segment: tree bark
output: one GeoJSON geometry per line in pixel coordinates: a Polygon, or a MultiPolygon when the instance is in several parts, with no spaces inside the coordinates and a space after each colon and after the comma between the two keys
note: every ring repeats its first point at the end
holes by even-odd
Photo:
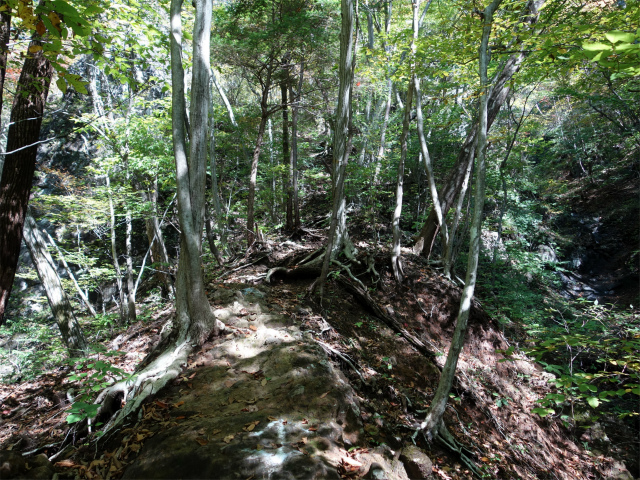
{"type": "MultiPolygon", "coordinates": [[[[321,298],[328,273],[329,265],[335,250],[335,246],[340,246],[338,235],[339,223],[344,223],[346,217],[344,195],[344,182],[351,146],[351,118],[352,90],[354,71],[354,5],[353,0],[341,0],[341,19],[339,80],[338,105],[336,119],[333,150],[334,154],[333,163],[334,180],[333,185],[333,207],[331,221],[321,275],[318,280],[319,294],[321,298]]],[[[346,230],[346,225],[341,229],[346,230]]]]}
{"type": "Polygon", "coordinates": [[[391,263],[394,276],[397,282],[401,283],[404,275],[401,260],[401,248],[402,232],[400,226],[402,210],[404,176],[405,164],[407,153],[407,147],[411,117],[411,109],[413,97],[413,82],[409,82],[406,100],[404,106],[403,127],[400,140],[401,150],[401,154],[397,176],[396,203],[392,222],[393,240],[391,259],[391,263]]]}
{"type": "Polygon", "coordinates": [[[186,340],[201,345],[210,334],[218,335],[220,329],[206,296],[201,260],[206,181],[208,110],[208,97],[210,63],[209,56],[212,4],[206,0],[195,0],[196,11],[193,38],[193,72],[191,94],[190,125],[190,153],[187,159],[183,112],[185,112],[184,77],[181,55],[182,34],[181,17],[182,0],[171,0],[171,41],[172,103],[172,128],[176,169],[178,212],[181,230],[180,239],[180,253],[176,285],[176,311],[177,333],[175,337],[176,345],[186,340]]]}
{"type": "Polygon", "coordinates": [[[293,166],[291,160],[289,138],[289,126],[288,95],[289,86],[288,69],[286,79],[280,83],[282,112],[282,143],[283,163],[287,171],[285,188],[286,192],[286,214],[285,227],[287,232],[292,232],[294,228],[293,207],[293,166]]]}
{"type": "Polygon", "coordinates": [[[451,344],[437,389],[421,428],[429,440],[434,439],[439,433],[443,427],[443,416],[453,381],[460,353],[464,344],[472,301],[476,283],[480,246],[481,230],[485,197],[485,184],[486,170],[485,153],[487,141],[488,124],[487,117],[489,89],[487,74],[489,59],[489,41],[494,13],[499,6],[502,0],[493,0],[484,10],[482,19],[483,23],[483,31],[481,43],[479,50],[479,69],[481,93],[480,109],[478,117],[477,168],[474,212],[471,232],[468,263],[465,284],[462,295],[454,333],[451,344]]]}
{"type": "MultiPolygon", "coordinates": [[[[474,159],[477,141],[478,123],[476,119],[472,124],[465,140],[459,152],[455,163],[441,192],[441,203],[443,216],[446,216],[461,188],[468,166],[474,159]]],[[[489,130],[510,91],[510,80],[517,72],[527,55],[525,50],[510,56],[494,77],[488,100],[487,127],[489,130]]],[[[421,254],[427,257],[431,254],[433,243],[439,227],[437,213],[433,208],[416,239],[413,249],[415,254],[421,254]]],[[[546,0],[530,0],[525,8],[526,12],[523,17],[524,25],[533,25],[537,21],[539,10],[546,0]]]]}
{"type": "MultiPolygon", "coordinates": [[[[11,19],[10,8],[6,1],[1,1],[0,5],[4,6],[8,9],[0,13],[0,131],[2,126],[2,121],[1,116],[3,104],[4,83],[5,79],[8,54],[8,47],[10,36],[11,19]]],[[[0,173],[2,169],[1,167],[2,163],[0,160],[0,173]]]]}
{"type": "Polygon", "coordinates": [[[46,230],[44,232],[46,235],[50,245],[54,247],[58,256],[59,261],[61,262],[67,274],[72,281],[77,292],[88,309],[93,317],[98,316],[96,311],[89,301],[85,293],[79,285],[61,250],[57,245],[55,241],[46,230]]]}
{"type": "Polygon", "coordinates": [[[71,356],[77,356],[87,349],[87,344],[81,329],[77,321],[72,307],[64,290],[53,261],[46,247],[46,242],[33,217],[27,215],[24,226],[24,240],[29,250],[39,278],[43,285],[53,315],[59,328],[63,340],[71,356]]]}
{"type": "MultiPolygon", "coordinates": [[[[4,166],[0,180],[0,326],[3,322],[16,271],[22,237],[22,232],[31,190],[36,161],[37,147],[44,108],[53,72],[51,64],[44,56],[42,50],[32,53],[28,52],[18,83],[11,114],[4,166]]],[[[29,46],[29,52],[42,46],[39,35],[34,34],[29,46]]]]}
{"type": "Polygon", "coordinates": [[[298,145],[297,141],[298,123],[298,116],[304,76],[304,62],[301,62],[297,91],[294,96],[292,83],[289,84],[290,92],[290,99],[294,102],[292,110],[291,152],[290,157],[290,169],[292,177],[292,190],[294,217],[294,230],[297,231],[301,227],[299,203],[298,192],[298,145]]]}
{"type": "Polygon", "coordinates": [[[115,209],[114,205],[110,179],[110,172],[107,170],[106,179],[106,184],[109,204],[110,218],[110,229],[111,249],[112,261],[116,275],[116,283],[120,302],[119,306],[120,314],[120,323],[123,324],[127,321],[129,304],[127,300],[127,296],[124,290],[122,275],[122,271],[120,267],[119,258],[117,249],[115,215],[115,209]]]}
{"type": "Polygon", "coordinates": [[[247,248],[251,247],[255,239],[255,199],[257,183],[257,174],[259,159],[267,121],[270,113],[268,107],[268,97],[271,84],[273,69],[273,55],[271,53],[269,63],[266,67],[267,71],[267,75],[265,80],[262,85],[261,102],[260,101],[261,111],[261,120],[259,126],[256,142],[253,153],[250,173],[249,190],[249,194],[247,206],[247,230],[246,234],[247,248]]]}

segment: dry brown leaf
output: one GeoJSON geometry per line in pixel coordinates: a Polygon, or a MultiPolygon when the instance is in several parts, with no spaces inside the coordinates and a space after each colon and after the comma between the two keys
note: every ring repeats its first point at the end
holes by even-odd
{"type": "Polygon", "coordinates": [[[204,446],[208,444],[210,442],[204,438],[195,438],[196,442],[202,446],[204,446]]]}
{"type": "Polygon", "coordinates": [[[197,372],[194,372],[193,374],[188,377],[188,379],[193,379],[196,375],[197,372]]]}
{"type": "Polygon", "coordinates": [[[181,406],[185,403],[184,401],[180,401],[174,404],[173,405],[174,408],[177,408],[181,406]]]}
{"type": "Polygon", "coordinates": [[[176,420],[181,420],[187,418],[184,416],[180,416],[176,417],[176,420]]]}
{"type": "Polygon", "coordinates": [[[140,444],[131,444],[129,448],[134,452],[138,452],[140,450],[141,446],[140,444]]]}
{"type": "Polygon", "coordinates": [[[80,465],[76,465],[71,459],[66,459],[55,463],[54,465],[55,467],[68,468],[76,468],[80,467],[80,465]]]}
{"type": "Polygon", "coordinates": [[[248,431],[253,431],[256,425],[254,424],[250,424],[244,428],[243,429],[243,430],[248,431]]]}
{"type": "Polygon", "coordinates": [[[249,329],[253,331],[257,331],[257,327],[254,325],[249,325],[249,329]]]}
{"type": "Polygon", "coordinates": [[[215,429],[211,432],[211,436],[217,435],[217,434],[221,433],[221,430],[217,429],[215,429]]]}
{"type": "Polygon", "coordinates": [[[145,437],[145,436],[139,433],[137,434],[136,435],[136,441],[138,442],[142,441],[145,437]]]}
{"type": "Polygon", "coordinates": [[[308,438],[306,437],[302,437],[302,443],[306,445],[308,441],[308,438]]]}
{"type": "Polygon", "coordinates": [[[321,397],[321,399],[326,397],[328,395],[329,391],[326,392],[319,397],[320,399],[321,397]]]}
{"type": "Polygon", "coordinates": [[[193,388],[193,384],[190,382],[188,384],[187,382],[187,386],[190,388],[193,388]]]}
{"type": "Polygon", "coordinates": [[[155,403],[159,408],[164,409],[168,408],[169,406],[170,405],[160,400],[156,400],[155,403]]]}
{"type": "Polygon", "coordinates": [[[267,380],[266,378],[261,381],[261,385],[264,386],[267,384],[267,380]]]}
{"type": "Polygon", "coordinates": [[[356,467],[359,468],[363,466],[364,465],[360,462],[356,460],[349,457],[346,457],[342,458],[343,463],[347,464],[352,467],[356,467]]]}
{"type": "Polygon", "coordinates": [[[278,418],[271,416],[269,416],[267,417],[269,421],[276,421],[277,419],[278,418]]]}
{"type": "Polygon", "coordinates": [[[310,428],[309,426],[309,431],[315,431],[313,432],[317,431],[317,427],[315,426],[311,426],[310,428]]]}
{"type": "Polygon", "coordinates": [[[226,435],[228,436],[224,437],[223,441],[228,444],[234,439],[235,435],[236,434],[232,434],[230,435],[226,435]]]}

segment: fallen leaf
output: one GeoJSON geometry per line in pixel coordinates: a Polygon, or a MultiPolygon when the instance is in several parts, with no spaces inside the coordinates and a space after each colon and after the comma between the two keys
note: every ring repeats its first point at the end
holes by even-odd
{"type": "Polygon", "coordinates": [[[132,444],[131,444],[129,448],[134,452],[138,452],[141,448],[141,445],[139,444],[134,444],[136,443],[132,444]]]}
{"type": "Polygon", "coordinates": [[[249,329],[253,331],[257,331],[257,327],[254,325],[249,325],[249,329]]]}
{"type": "Polygon", "coordinates": [[[234,380],[229,379],[224,382],[224,384],[228,389],[236,383],[234,380]]]}
{"type": "Polygon", "coordinates": [[[260,444],[257,444],[256,446],[256,450],[258,450],[259,451],[264,449],[264,446],[260,444]]]}
{"type": "Polygon", "coordinates": [[[160,400],[156,400],[155,403],[159,408],[164,409],[168,408],[169,406],[168,404],[160,400]]]}
{"type": "Polygon", "coordinates": [[[306,445],[308,441],[307,437],[302,437],[302,443],[306,445]]]}
{"type": "Polygon", "coordinates": [[[321,399],[326,397],[328,395],[329,391],[326,392],[319,397],[320,399],[321,397],[321,399]]]}
{"type": "Polygon", "coordinates": [[[271,416],[269,416],[267,417],[269,421],[276,421],[277,419],[278,418],[271,416]]]}
{"type": "Polygon", "coordinates": [[[360,462],[356,460],[349,457],[346,457],[342,458],[343,463],[347,464],[352,467],[356,467],[359,468],[363,466],[364,465],[360,462]]]}
{"type": "Polygon", "coordinates": [[[261,382],[261,385],[264,386],[267,384],[267,380],[265,379],[264,378],[261,382]]]}
{"type": "Polygon", "coordinates": [[[234,439],[235,435],[236,434],[232,434],[225,437],[224,437],[223,441],[228,444],[234,439]]]}
{"type": "Polygon", "coordinates": [[[136,441],[140,442],[141,441],[145,438],[145,436],[141,434],[136,434],[136,441]]]}
{"type": "Polygon", "coordinates": [[[177,408],[181,406],[185,403],[184,401],[180,401],[174,404],[173,405],[174,408],[177,408]]]}
{"type": "Polygon", "coordinates": [[[188,384],[187,382],[187,386],[190,388],[193,388],[193,386],[191,382],[190,382],[188,384]]]}
{"type": "Polygon", "coordinates": [[[186,416],[180,416],[176,417],[176,420],[181,420],[186,418],[186,416]]]}
{"type": "Polygon", "coordinates": [[[196,376],[197,372],[194,372],[193,374],[188,377],[188,379],[192,379],[196,376]]]}
{"type": "Polygon", "coordinates": [[[311,428],[310,426],[308,430],[311,431],[315,431],[313,432],[317,431],[317,427],[313,426],[311,428]]]}
{"type": "Polygon", "coordinates": [[[249,431],[255,430],[254,429],[256,425],[255,424],[251,424],[247,426],[242,430],[249,431]]]}
{"type": "Polygon", "coordinates": [[[211,432],[211,436],[214,436],[222,432],[220,431],[222,430],[216,429],[215,429],[211,432]]]}
{"type": "Polygon", "coordinates": [[[209,443],[206,439],[202,438],[195,438],[196,442],[202,446],[204,446],[208,444],[209,443]]]}
{"type": "Polygon", "coordinates": [[[282,421],[283,425],[287,425],[288,421],[286,420],[284,420],[282,421]]]}
{"type": "Polygon", "coordinates": [[[481,457],[480,461],[481,459],[481,461],[486,463],[489,462],[489,458],[485,457],[481,457]]]}

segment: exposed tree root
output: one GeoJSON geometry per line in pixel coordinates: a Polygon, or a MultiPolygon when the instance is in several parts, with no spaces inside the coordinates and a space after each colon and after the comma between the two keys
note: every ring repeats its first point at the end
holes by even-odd
{"type": "Polygon", "coordinates": [[[349,357],[335,349],[329,345],[319,340],[315,340],[325,351],[328,355],[332,355],[338,357],[354,370],[356,374],[357,374],[364,386],[369,386],[368,382],[364,378],[360,372],[354,364],[349,358],[349,357]]]}
{"type": "Polygon", "coordinates": [[[187,362],[188,355],[193,351],[194,346],[188,340],[184,340],[179,343],[174,343],[173,348],[167,348],[148,364],[129,379],[117,383],[101,392],[95,403],[100,404],[96,420],[108,420],[103,430],[107,432],[118,425],[130,414],[136,411],[147,398],[160,390],[170,381],[178,377],[187,362]]]}
{"type": "Polygon", "coordinates": [[[401,334],[413,347],[428,358],[432,358],[436,356],[435,352],[431,351],[423,342],[404,328],[398,321],[386,314],[383,310],[370,296],[366,290],[354,284],[342,277],[338,277],[337,282],[350,293],[366,308],[396,332],[401,334]]]}

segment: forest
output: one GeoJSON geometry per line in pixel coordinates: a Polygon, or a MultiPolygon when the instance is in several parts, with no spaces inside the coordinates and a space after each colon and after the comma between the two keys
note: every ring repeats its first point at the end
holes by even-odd
{"type": "Polygon", "coordinates": [[[205,0],[0,0],[0,478],[12,479],[210,478],[215,479],[632,479],[640,477],[640,0],[205,0]]]}

